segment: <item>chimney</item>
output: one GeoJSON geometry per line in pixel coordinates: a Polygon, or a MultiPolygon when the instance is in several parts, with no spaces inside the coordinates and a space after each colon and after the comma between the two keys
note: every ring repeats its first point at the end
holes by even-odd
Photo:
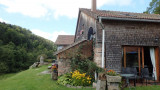
{"type": "Polygon", "coordinates": [[[91,11],[95,12],[96,10],[96,0],[92,0],[92,4],[91,11]]]}

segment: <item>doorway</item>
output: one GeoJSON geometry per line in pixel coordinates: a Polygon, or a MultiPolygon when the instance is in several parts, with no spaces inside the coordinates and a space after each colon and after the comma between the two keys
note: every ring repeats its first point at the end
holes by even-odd
{"type": "Polygon", "coordinates": [[[122,67],[126,68],[127,67],[133,67],[137,68],[137,71],[139,72],[139,76],[141,72],[141,68],[148,68],[150,73],[154,73],[156,77],[156,80],[159,81],[159,48],[157,47],[151,47],[147,46],[143,47],[137,46],[124,46],[123,49],[122,53],[123,55],[122,63],[122,67]]]}

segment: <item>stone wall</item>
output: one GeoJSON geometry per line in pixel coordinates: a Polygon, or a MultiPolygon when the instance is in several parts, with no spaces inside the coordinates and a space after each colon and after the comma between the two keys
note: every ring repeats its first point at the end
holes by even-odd
{"type": "Polygon", "coordinates": [[[97,65],[97,66],[101,67],[102,65],[101,66],[102,62],[101,64],[102,60],[102,43],[96,43],[94,49],[94,61],[97,65]]]}
{"type": "MultiPolygon", "coordinates": [[[[122,50],[123,46],[158,46],[159,48],[160,44],[160,23],[139,22],[123,21],[103,21],[103,23],[105,27],[105,43],[106,53],[105,58],[106,68],[108,69],[112,69],[118,72],[122,71],[121,70],[122,62],[122,50]]],[[[102,41],[102,32],[99,31],[97,35],[97,41],[102,41]]],[[[97,29],[100,30],[102,29],[97,29]]]]}
{"type": "Polygon", "coordinates": [[[70,60],[68,59],[59,59],[58,62],[58,76],[66,73],[70,72],[70,60]]]}

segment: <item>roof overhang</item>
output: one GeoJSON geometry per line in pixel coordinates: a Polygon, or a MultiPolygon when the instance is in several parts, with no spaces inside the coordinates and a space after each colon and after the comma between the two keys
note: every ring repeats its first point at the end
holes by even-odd
{"type": "Polygon", "coordinates": [[[88,41],[87,39],[82,39],[84,40],[78,41],[60,50],[54,53],[54,55],[56,55],[65,51],[75,46],[88,41]]]}
{"type": "Polygon", "coordinates": [[[110,17],[106,17],[98,16],[99,19],[106,20],[112,20],[125,21],[134,21],[147,22],[153,22],[160,23],[160,20],[148,19],[143,19],[129,18],[124,18],[110,17]]]}

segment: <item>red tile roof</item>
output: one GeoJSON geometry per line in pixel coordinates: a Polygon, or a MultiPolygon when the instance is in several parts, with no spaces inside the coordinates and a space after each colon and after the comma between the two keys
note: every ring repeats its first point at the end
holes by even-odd
{"type": "Polygon", "coordinates": [[[54,43],[57,45],[69,45],[73,43],[74,43],[74,35],[59,35],[57,38],[56,42],[54,43]]]}
{"type": "Polygon", "coordinates": [[[91,17],[97,18],[97,16],[105,17],[116,18],[123,18],[134,19],[138,19],[153,20],[160,20],[160,15],[158,14],[152,14],[138,13],[125,12],[115,11],[110,11],[102,10],[98,10],[95,12],[93,12],[89,9],[80,8],[80,12],[81,11],[87,14],[88,15],[93,16],[91,17]]]}

